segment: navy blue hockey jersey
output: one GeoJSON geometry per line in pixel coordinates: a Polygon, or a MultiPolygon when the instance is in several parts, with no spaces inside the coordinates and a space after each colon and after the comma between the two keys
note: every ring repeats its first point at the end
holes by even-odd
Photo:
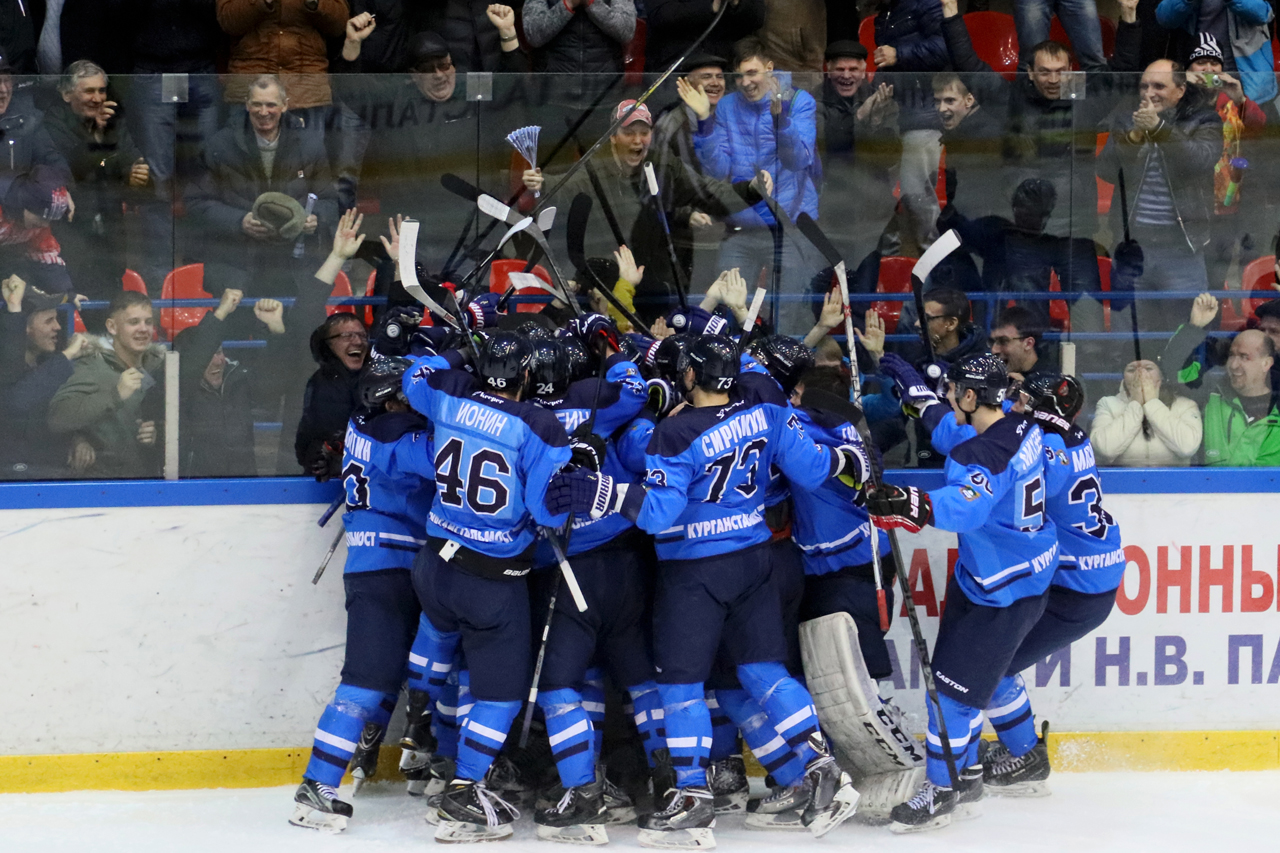
{"type": "Polygon", "coordinates": [[[508,558],[523,554],[533,544],[537,525],[562,526],[567,515],[552,516],[543,503],[549,480],[572,456],[564,428],[551,412],[527,402],[512,401],[485,392],[468,372],[450,369],[448,361],[435,355],[418,358],[404,377],[403,390],[411,405],[430,420],[434,428],[437,495],[428,519],[428,534],[453,540],[493,558],[508,558]]]}
{"type": "Polygon", "coordinates": [[[344,572],[353,573],[411,566],[417,552],[425,542],[425,530],[434,490],[433,456],[427,422],[419,414],[412,412],[371,414],[359,409],[349,422],[345,439],[341,481],[345,491],[346,511],[343,517],[348,552],[344,572]]]}
{"type": "Polygon", "coordinates": [[[945,469],[947,485],[930,492],[936,527],[959,533],[959,557],[954,572],[961,590],[975,603],[999,608],[1019,599],[1041,594],[1047,589],[1058,564],[1059,551],[1056,528],[1046,511],[1048,488],[1045,479],[1043,435],[1039,427],[1022,415],[1008,414],[982,433],[957,445],[949,454],[945,469]]]}

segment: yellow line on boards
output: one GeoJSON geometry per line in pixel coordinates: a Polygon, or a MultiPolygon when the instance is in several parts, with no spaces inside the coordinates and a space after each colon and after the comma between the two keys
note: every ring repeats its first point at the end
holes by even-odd
{"type": "MultiPolygon", "coordinates": [[[[218,750],[51,755],[0,756],[0,793],[28,793],[85,790],[152,790],[267,787],[298,783],[311,753],[307,748],[275,749],[218,750]]],[[[1051,760],[1055,771],[1076,772],[1105,771],[1167,771],[1280,770],[1280,731],[1106,732],[1049,732],[1051,760]]],[[[382,747],[377,778],[401,781],[397,767],[401,751],[397,747],[382,747]]],[[[749,773],[763,776],[763,771],[748,752],[749,773]]]]}

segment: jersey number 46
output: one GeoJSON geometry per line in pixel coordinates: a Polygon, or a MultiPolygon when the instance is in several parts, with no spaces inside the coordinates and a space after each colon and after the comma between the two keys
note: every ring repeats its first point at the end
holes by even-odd
{"type": "Polygon", "coordinates": [[[494,515],[506,508],[510,499],[509,487],[500,479],[511,476],[512,469],[502,452],[488,448],[482,448],[472,453],[464,465],[464,442],[456,437],[448,440],[438,451],[435,459],[436,481],[440,490],[439,500],[444,504],[459,508],[465,506],[477,514],[494,515]]]}

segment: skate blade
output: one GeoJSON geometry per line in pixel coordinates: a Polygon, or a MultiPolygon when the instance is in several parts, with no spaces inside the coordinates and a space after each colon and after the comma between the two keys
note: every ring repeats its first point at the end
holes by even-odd
{"type": "Polygon", "coordinates": [[[748,792],[742,791],[726,795],[717,795],[714,800],[714,808],[717,815],[743,814],[747,808],[749,796],[748,792]]]}
{"type": "Polygon", "coordinates": [[[653,849],[692,849],[707,850],[716,848],[712,827],[666,831],[641,829],[637,835],[640,846],[653,849]]]}
{"type": "Polygon", "coordinates": [[[536,834],[539,839],[568,844],[591,846],[605,845],[610,841],[604,824],[584,824],[564,827],[536,826],[536,834]]]}
{"type": "Polygon", "coordinates": [[[344,816],[326,813],[301,804],[296,804],[295,809],[289,820],[290,824],[301,827],[314,829],[333,834],[340,833],[346,829],[348,818],[344,816]]]}
{"type": "Polygon", "coordinates": [[[607,811],[605,824],[606,826],[630,824],[635,822],[637,818],[637,814],[636,809],[632,806],[616,807],[607,811]]]}
{"type": "Polygon", "coordinates": [[[355,798],[360,792],[365,785],[372,781],[372,776],[366,778],[362,770],[358,769],[352,772],[352,797],[355,798]]]}
{"type": "Polygon", "coordinates": [[[808,823],[808,830],[817,838],[821,838],[839,825],[853,816],[856,811],[859,799],[859,793],[850,785],[844,785],[837,791],[832,803],[827,809],[815,815],[808,823]]]}
{"type": "Polygon", "coordinates": [[[459,843],[480,843],[506,840],[512,836],[513,832],[512,826],[508,824],[491,827],[485,825],[440,819],[433,839],[438,843],[450,844],[459,843]]]}
{"type": "Polygon", "coordinates": [[[900,823],[895,821],[890,823],[889,830],[896,834],[906,834],[929,831],[942,828],[951,824],[952,815],[949,813],[944,815],[939,815],[924,823],[920,824],[912,825],[900,823]]]}
{"type": "Polygon", "coordinates": [[[802,832],[808,831],[804,825],[799,811],[794,810],[780,813],[749,813],[745,820],[745,825],[749,830],[764,831],[802,832]]]}
{"type": "Polygon", "coordinates": [[[1048,786],[1046,781],[1037,781],[1033,782],[1025,782],[1004,786],[986,785],[986,792],[994,796],[1010,798],[1041,798],[1050,796],[1052,793],[1048,786]]]}
{"type": "Polygon", "coordinates": [[[982,816],[983,812],[982,804],[978,802],[958,804],[953,814],[953,821],[966,821],[975,819],[982,816]]]}

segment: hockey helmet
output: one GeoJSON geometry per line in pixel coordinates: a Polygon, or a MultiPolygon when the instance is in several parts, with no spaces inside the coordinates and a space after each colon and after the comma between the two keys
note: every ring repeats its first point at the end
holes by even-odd
{"type": "Polygon", "coordinates": [[[965,357],[949,367],[947,376],[949,381],[955,386],[957,398],[961,397],[966,390],[974,389],[979,405],[999,407],[1006,399],[1009,381],[1007,366],[997,357],[989,352],[965,357]]]}
{"type": "Polygon", "coordinates": [[[532,341],[531,379],[534,396],[545,398],[559,398],[565,394],[571,382],[569,361],[561,342],[554,339],[532,341]]]}
{"type": "Polygon", "coordinates": [[[488,339],[482,348],[477,366],[477,371],[488,388],[507,393],[518,393],[527,382],[532,360],[533,350],[530,342],[515,332],[500,331],[488,339]]]}
{"type": "Polygon", "coordinates": [[[1085,401],[1084,391],[1078,380],[1072,376],[1050,371],[1036,371],[1027,376],[1021,389],[1030,397],[1030,408],[1036,412],[1055,415],[1071,424],[1082,409],[1085,401]]]}
{"type": "Polygon", "coordinates": [[[814,357],[812,351],[801,343],[786,335],[772,334],[754,339],[748,347],[748,353],[759,362],[780,385],[789,397],[805,372],[814,365],[814,357]]]}
{"type": "Polygon", "coordinates": [[[689,347],[696,338],[689,334],[677,334],[663,339],[658,345],[653,358],[653,366],[657,376],[679,387],[681,378],[689,365],[688,357],[689,347]]]}
{"type": "Polygon", "coordinates": [[[564,351],[569,367],[570,382],[591,376],[594,369],[594,361],[582,341],[565,330],[561,330],[556,339],[564,351]]]}
{"type": "Polygon", "coordinates": [[[521,322],[515,327],[514,331],[531,342],[536,341],[540,341],[551,340],[555,338],[554,332],[548,328],[546,324],[540,321],[531,319],[526,319],[521,322]]]}
{"type": "Polygon", "coordinates": [[[725,336],[704,334],[694,339],[688,348],[688,365],[693,369],[695,386],[717,392],[727,392],[733,388],[739,374],[740,365],[737,345],[730,339],[725,336]]]}
{"type": "Polygon", "coordinates": [[[380,409],[388,400],[401,395],[403,375],[413,364],[412,360],[402,357],[380,357],[369,360],[361,372],[358,382],[359,397],[363,406],[372,410],[380,409]]]}

